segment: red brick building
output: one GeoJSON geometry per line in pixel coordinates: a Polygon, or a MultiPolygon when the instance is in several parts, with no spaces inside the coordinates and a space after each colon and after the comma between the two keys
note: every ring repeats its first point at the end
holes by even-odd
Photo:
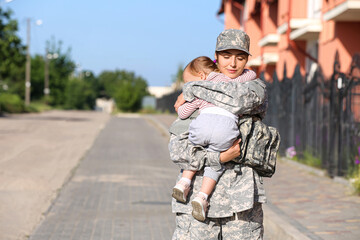
{"type": "MultiPolygon", "coordinates": [[[[279,79],[283,79],[284,66],[286,62],[287,77],[291,77],[297,64],[299,64],[301,73],[304,77],[320,66],[325,79],[331,79],[336,52],[338,53],[341,73],[349,74],[352,58],[355,53],[360,53],[360,0],[304,0],[300,1],[290,0],[222,0],[218,14],[224,14],[225,29],[231,28],[242,29],[246,31],[250,37],[251,41],[250,51],[252,55],[249,60],[248,65],[258,73],[264,72],[265,80],[271,82],[275,70],[279,79]]],[[[355,112],[360,112],[360,102],[356,102],[358,98],[354,98],[356,108],[355,112]]],[[[359,85],[354,91],[360,92],[359,85]]],[[[359,119],[360,113],[356,114],[359,119]]]]}

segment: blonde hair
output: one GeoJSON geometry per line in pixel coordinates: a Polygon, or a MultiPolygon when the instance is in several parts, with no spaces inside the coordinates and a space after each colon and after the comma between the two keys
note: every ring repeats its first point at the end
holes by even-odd
{"type": "Polygon", "coordinates": [[[188,69],[192,75],[199,75],[199,72],[203,72],[207,75],[211,72],[219,72],[219,70],[215,62],[208,57],[204,56],[200,56],[192,60],[183,70],[188,69]]]}

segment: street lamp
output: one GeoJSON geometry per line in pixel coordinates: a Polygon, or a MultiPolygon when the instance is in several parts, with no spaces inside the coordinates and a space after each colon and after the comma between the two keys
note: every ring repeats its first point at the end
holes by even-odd
{"type": "MultiPolygon", "coordinates": [[[[31,81],[30,77],[31,75],[31,66],[30,47],[30,41],[31,23],[31,18],[27,18],[27,47],[26,64],[25,83],[25,105],[29,105],[30,104],[31,92],[31,81]]],[[[41,25],[42,23],[42,21],[41,20],[37,20],[36,23],[36,25],[41,25]]]]}
{"type": "Polygon", "coordinates": [[[2,0],[4,1],[0,1],[0,7],[4,4],[12,2],[14,0],[2,0]]]}
{"type": "Polygon", "coordinates": [[[84,78],[83,77],[82,67],[80,63],[76,64],[76,69],[78,70],[74,70],[78,73],[78,78],[80,79],[84,78]]]}
{"type": "Polygon", "coordinates": [[[44,86],[44,92],[45,96],[48,96],[50,94],[49,81],[49,60],[53,59],[57,59],[59,57],[58,53],[49,53],[47,48],[46,47],[45,64],[45,69],[44,86]]]}
{"type": "Polygon", "coordinates": [[[6,91],[8,90],[8,85],[4,82],[0,80],[0,85],[3,90],[6,91]]]}

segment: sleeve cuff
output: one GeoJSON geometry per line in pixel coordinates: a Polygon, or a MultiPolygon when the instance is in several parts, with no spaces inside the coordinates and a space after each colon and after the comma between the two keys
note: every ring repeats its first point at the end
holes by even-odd
{"type": "Polygon", "coordinates": [[[207,155],[207,161],[209,165],[213,170],[217,171],[221,169],[222,167],[222,166],[220,162],[220,152],[209,152],[208,150],[207,155]]]}
{"type": "Polygon", "coordinates": [[[183,96],[186,101],[190,102],[194,100],[195,98],[195,97],[192,92],[191,89],[192,85],[191,82],[189,83],[184,84],[183,89],[183,96]]]}

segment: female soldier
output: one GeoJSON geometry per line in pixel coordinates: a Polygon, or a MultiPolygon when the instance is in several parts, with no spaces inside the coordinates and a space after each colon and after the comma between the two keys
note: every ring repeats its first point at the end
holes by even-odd
{"type": "MultiPolygon", "coordinates": [[[[203,147],[194,145],[188,143],[188,132],[184,130],[195,116],[191,116],[188,121],[177,120],[170,128],[171,136],[169,146],[171,160],[181,168],[186,167],[191,170],[200,170],[205,166],[210,166],[215,169],[224,166],[225,170],[210,198],[210,205],[207,218],[204,222],[196,221],[191,214],[192,209],[190,203],[194,196],[191,191],[189,195],[190,201],[184,204],[173,200],[172,209],[176,216],[176,228],[172,239],[196,240],[201,239],[262,239],[263,233],[263,219],[262,204],[266,201],[264,188],[261,178],[255,170],[248,166],[230,161],[240,155],[239,141],[235,141],[234,145],[228,150],[222,153],[206,151],[203,147]]],[[[185,84],[183,94],[185,101],[192,101],[195,95],[220,107],[226,108],[233,113],[240,115],[248,114],[252,115],[257,114],[264,115],[266,107],[266,86],[259,78],[252,81],[241,83],[232,82],[224,84],[201,81],[185,84]]],[[[220,72],[233,79],[241,75],[248,60],[250,39],[246,33],[240,30],[229,29],[222,32],[217,39],[215,56],[220,72]]],[[[198,171],[193,180],[193,192],[198,192],[202,183],[203,171],[198,171]]]]}

